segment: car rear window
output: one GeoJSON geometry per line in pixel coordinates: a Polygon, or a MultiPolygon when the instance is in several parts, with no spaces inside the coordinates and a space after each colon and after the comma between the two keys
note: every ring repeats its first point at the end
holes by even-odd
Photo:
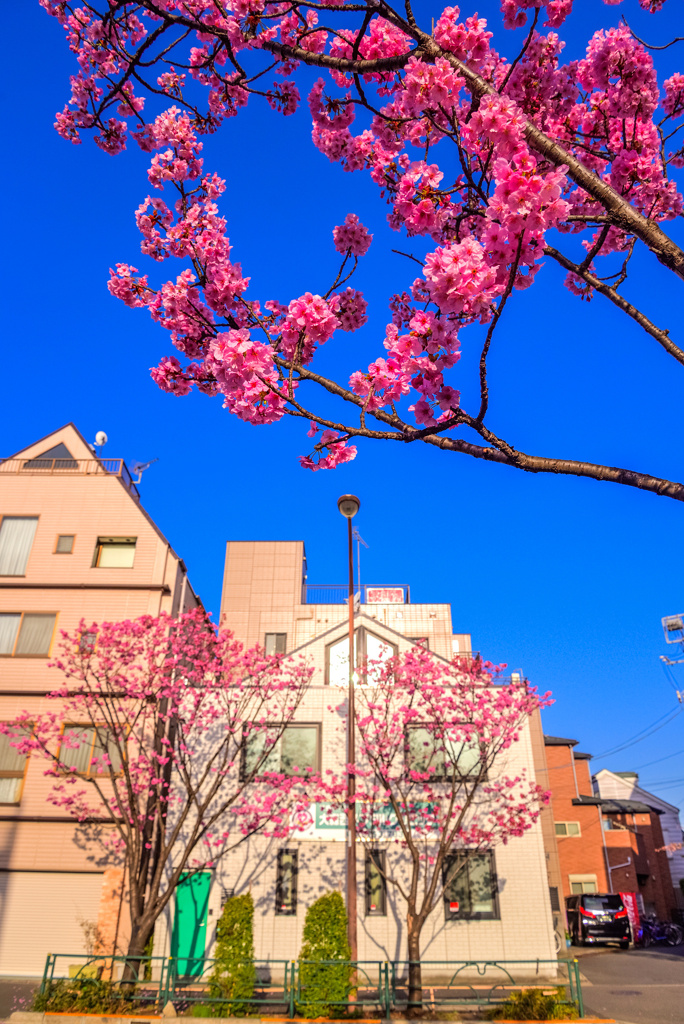
{"type": "Polygon", "coordinates": [[[595,912],[598,911],[618,911],[624,909],[622,901],[620,897],[616,895],[585,895],[583,902],[585,909],[595,912]]]}

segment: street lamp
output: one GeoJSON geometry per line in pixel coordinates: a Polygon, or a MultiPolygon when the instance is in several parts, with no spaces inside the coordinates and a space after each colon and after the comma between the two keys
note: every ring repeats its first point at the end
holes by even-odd
{"type": "MultiPolygon", "coordinates": [[[[348,592],[349,614],[349,667],[348,690],[347,748],[347,762],[349,766],[355,764],[354,648],[354,585],[353,572],[352,519],[360,509],[360,500],[354,495],[347,494],[340,497],[337,503],[340,512],[348,521],[348,543],[349,587],[348,592]]],[[[347,776],[347,898],[348,940],[351,961],[355,963],[358,959],[357,916],[357,882],[355,793],[355,775],[348,767],[347,776]]]]}

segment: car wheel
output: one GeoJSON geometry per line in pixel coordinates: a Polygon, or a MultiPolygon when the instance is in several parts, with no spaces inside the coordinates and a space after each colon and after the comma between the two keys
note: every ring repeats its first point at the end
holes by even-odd
{"type": "Polygon", "coordinates": [[[579,932],[576,929],[573,935],[573,944],[579,947],[584,945],[584,943],[579,932]]]}
{"type": "Polygon", "coordinates": [[[630,940],[628,939],[622,939],[619,944],[621,949],[625,950],[629,949],[630,944],[630,940]]]}

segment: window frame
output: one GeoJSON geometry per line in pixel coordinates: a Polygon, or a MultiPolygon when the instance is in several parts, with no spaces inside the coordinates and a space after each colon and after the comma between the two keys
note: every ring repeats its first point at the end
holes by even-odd
{"type": "MultiPolygon", "coordinates": [[[[280,736],[271,751],[271,755],[278,744],[282,742],[285,733],[288,729],[307,728],[316,728],[316,764],[311,773],[306,773],[286,776],[293,778],[306,778],[321,771],[322,751],[321,737],[322,733],[322,722],[304,722],[294,721],[284,725],[280,736]]],[[[241,744],[240,765],[240,782],[247,782],[246,762],[249,737],[241,744]]],[[[277,728],[284,723],[270,723],[269,728],[277,728]]],[[[256,775],[252,781],[257,781],[260,777],[256,775]]],[[[279,768],[280,774],[285,774],[279,768]]],[[[279,758],[282,759],[282,751],[279,758]]]]}
{"type": "Polygon", "coordinates": [[[25,785],[27,771],[30,758],[30,754],[24,755],[24,764],[21,772],[11,772],[0,769],[0,779],[6,779],[8,778],[21,780],[18,790],[18,795],[16,800],[12,801],[4,801],[0,800],[0,807],[16,807],[20,805],[23,797],[23,793],[25,785]]]}
{"type": "Polygon", "coordinates": [[[422,636],[418,637],[412,636],[411,637],[407,637],[408,641],[414,646],[420,647],[426,650],[430,651],[430,640],[429,636],[422,636]]]}
{"type": "Polygon", "coordinates": [[[554,821],[554,830],[556,838],[581,838],[582,833],[580,823],[576,821],[554,821]],[[568,826],[575,826],[578,830],[572,833],[567,831],[568,826]],[[558,826],[565,828],[566,832],[558,832],[558,826]]]}
{"type": "MultiPolygon", "coordinates": [[[[398,653],[398,645],[385,639],[378,633],[364,626],[357,626],[354,632],[356,656],[354,670],[358,669],[367,656],[367,635],[371,635],[393,651],[390,657],[396,657],[398,653]]],[[[332,648],[343,642],[348,642],[348,636],[346,635],[330,642],[325,648],[324,686],[339,685],[330,683],[330,656],[332,648]]]]}
{"type": "Polygon", "coordinates": [[[124,536],[98,536],[96,544],[91,567],[117,570],[122,569],[131,569],[135,568],[135,556],[137,549],[137,543],[138,537],[124,536]],[[105,546],[110,547],[119,546],[133,549],[133,563],[129,566],[100,566],[102,550],[105,546]]]}
{"type": "Polygon", "coordinates": [[[93,735],[90,745],[90,750],[88,762],[88,769],[84,772],[71,770],[71,766],[60,767],[61,774],[77,776],[86,779],[104,779],[114,777],[120,777],[123,773],[123,768],[115,772],[98,770],[94,772],[90,771],[92,763],[95,745],[98,735],[98,730],[105,730],[109,731],[109,727],[104,723],[80,722],[62,722],[59,746],[57,753],[57,759],[61,762],[61,754],[64,734],[67,728],[81,729],[93,729],[93,735]]]}
{"type": "Polygon", "coordinates": [[[67,554],[73,554],[74,550],[75,542],[77,534],[58,534],[56,536],[53,554],[58,554],[62,555],[67,554]],[[71,547],[69,551],[59,551],[59,542],[62,537],[71,537],[72,541],[71,547]]]}
{"type": "Polygon", "coordinates": [[[373,847],[365,850],[364,881],[364,900],[366,917],[387,917],[387,889],[386,866],[386,850],[373,847]],[[374,866],[381,880],[382,904],[382,909],[372,909],[370,902],[371,897],[370,890],[370,873],[374,866]]]}
{"type": "Polygon", "coordinates": [[[599,892],[598,882],[598,878],[596,874],[582,874],[580,873],[574,874],[568,873],[568,879],[571,896],[581,896],[585,894],[593,894],[599,892]],[[579,885],[584,886],[585,884],[594,885],[594,890],[585,890],[583,887],[578,893],[573,889],[573,885],[579,885]]]}
{"type": "Polygon", "coordinates": [[[287,651],[287,632],[271,632],[264,632],[264,650],[267,656],[273,656],[279,654],[285,654],[287,651]],[[275,649],[272,655],[268,655],[267,644],[268,638],[272,636],[275,638],[275,649]],[[278,638],[283,638],[282,645],[283,650],[278,650],[278,638]]]}
{"type": "MultiPolygon", "coordinates": [[[[488,773],[485,769],[480,779],[480,774],[482,769],[482,763],[480,760],[478,771],[466,775],[462,773],[457,774],[454,772],[447,773],[446,768],[439,774],[435,770],[430,781],[448,784],[461,781],[465,782],[473,781],[479,778],[481,782],[486,782],[488,778],[488,773]]],[[[408,773],[413,770],[419,770],[412,767],[410,761],[410,755],[409,732],[416,729],[430,729],[431,723],[426,723],[414,722],[406,725],[404,731],[404,762],[406,775],[408,778],[408,773]]],[[[477,738],[481,749],[483,744],[477,738]]],[[[461,723],[465,725],[469,723],[461,723]]]]}
{"type": "Polygon", "coordinates": [[[298,897],[299,849],[292,847],[287,847],[277,850],[275,897],[275,916],[297,916],[298,897]],[[292,857],[292,864],[290,906],[286,906],[287,902],[284,898],[283,891],[284,880],[283,863],[285,856],[292,857]]]}
{"type": "Polygon", "coordinates": [[[0,574],[1,579],[26,578],[26,572],[33,548],[35,542],[35,538],[40,521],[40,514],[30,515],[32,514],[20,515],[15,515],[11,513],[0,514],[0,530],[5,519],[36,519],[36,527],[29,551],[27,555],[26,562],[23,573],[17,574],[0,574]]]}
{"type": "Polygon", "coordinates": [[[0,654],[0,658],[15,658],[42,659],[50,657],[55,637],[59,612],[55,611],[20,611],[8,609],[3,609],[0,615],[20,615],[20,620],[14,641],[12,652],[7,654],[0,654]],[[31,615],[54,616],[53,628],[47,652],[38,654],[15,654],[20,637],[23,625],[25,615],[31,615]]]}
{"type": "Polygon", "coordinates": [[[496,863],[494,850],[473,851],[463,850],[457,850],[446,854],[442,866],[442,892],[444,907],[445,921],[460,921],[501,920],[496,863]],[[488,857],[493,910],[484,912],[480,911],[465,913],[459,904],[459,911],[451,911],[448,904],[453,901],[448,898],[447,891],[444,884],[446,874],[454,859],[465,853],[469,854],[464,865],[468,878],[468,896],[471,903],[473,903],[469,875],[470,865],[475,857],[488,857]]]}

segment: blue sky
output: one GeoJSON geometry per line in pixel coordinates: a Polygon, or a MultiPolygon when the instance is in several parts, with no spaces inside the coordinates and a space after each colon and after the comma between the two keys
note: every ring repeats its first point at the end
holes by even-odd
{"type": "MultiPolygon", "coordinates": [[[[305,539],[311,582],[341,582],[345,573],[345,526],[335,507],[338,494],[353,490],[363,501],[357,524],[369,547],[362,555],[365,582],[410,582],[413,600],[451,602],[455,630],[472,633],[474,647],[491,660],[521,669],[543,690],[552,689],[557,702],[545,715],[546,732],[578,738],[581,748],[602,756],[681,708],[658,659],[665,649],[659,618],[684,609],[681,581],[682,504],[630,489],[586,480],[526,474],[421,447],[360,442],[358,460],[331,473],[301,471],[296,457],[308,450],[303,428],[294,421],[266,429],[244,425],[202,395],[180,400],[158,392],[147,370],[172,349],[163,331],[109,296],[105,282],[115,261],[144,266],[132,212],[148,193],[145,156],[134,150],[112,159],[90,143],[71,147],[53,132],[54,113],[65,103],[74,66],[58,25],[34,3],[10,4],[3,15],[9,46],[0,73],[7,157],[0,166],[3,191],[2,345],[6,369],[0,428],[3,454],[8,454],[72,419],[91,441],[98,429],[109,433],[106,454],[132,462],[159,458],[142,479],[142,501],[188,565],[192,581],[209,609],[217,612],[226,539],[305,539]]],[[[586,305],[565,291],[557,268],[546,265],[529,291],[516,295],[497,332],[491,356],[491,426],[523,451],[628,466],[672,479],[683,480],[681,404],[684,369],[598,297],[586,305]]],[[[288,301],[306,290],[325,291],[336,266],[331,229],[353,210],[376,236],[356,281],[371,303],[369,325],[324,350],[320,365],[345,374],[381,354],[388,295],[409,285],[415,274],[392,247],[424,252],[424,243],[402,240],[386,227],[386,211],[368,178],[344,173],[311,147],[308,110],[286,120],[258,106],[205,141],[205,167],[229,179],[222,209],[234,249],[257,295],[288,301]]],[[[595,768],[639,769],[644,784],[677,804],[684,800],[684,714],[618,754],[595,759],[595,768]]],[[[580,56],[592,31],[625,15],[640,34],[659,44],[676,34],[671,2],[661,17],[649,18],[630,0],[620,8],[579,0],[567,32],[569,56],[580,56]]],[[[626,293],[679,342],[680,283],[645,254],[636,258],[626,293]]],[[[471,399],[478,339],[464,337],[464,354],[454,382],[471,399]]],[[[680,68],[684,50],[673,47],[658,59],[665,74],[680,68]]],[[[500,23],[496,2],[477,4],[493,27],[500,23]]],[[[440,9],[425,2],[417,9],[425,22],[440,9]]],[[[496,43],[507,54],[512,40],[497,30],[496,43]]],[[[684,690],[684,671],[674,681],[684,690]]]]}

